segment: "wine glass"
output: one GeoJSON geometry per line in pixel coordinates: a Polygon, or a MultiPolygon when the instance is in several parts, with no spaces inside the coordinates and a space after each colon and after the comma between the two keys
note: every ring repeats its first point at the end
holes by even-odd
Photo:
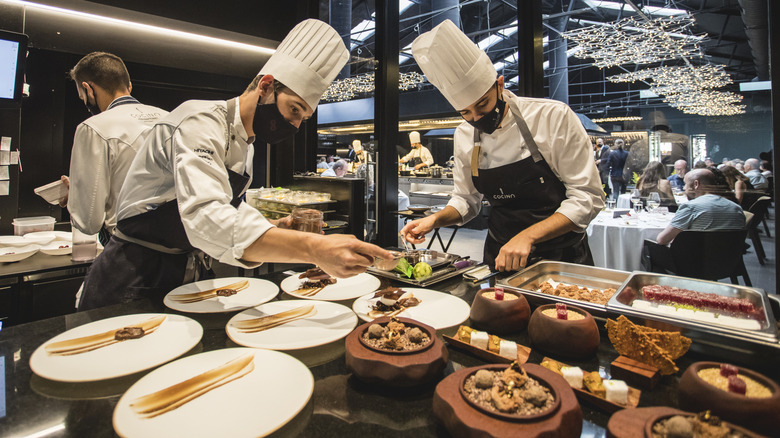
{"type": "Polygon", "coordinates": [[[649,212],[652,212],[655,208],[659,207],[661,202],[659,193],[655,192],[651,192],[653,193],[650,193],[647,202],[647,208],[649,212]]]}
{"type": "Polygon", "coordinates": [[[632,206],[636,204],[641,198],[641,193],[638,189],[634,189],[631,194],[630,200],[631,199],[632,206]]]}

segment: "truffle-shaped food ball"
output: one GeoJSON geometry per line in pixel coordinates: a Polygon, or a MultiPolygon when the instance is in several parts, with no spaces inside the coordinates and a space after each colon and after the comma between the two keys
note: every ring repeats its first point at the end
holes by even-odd
{"type": "Polygon", "coordinates": [[[541,407],[546,403],[547,399],[547,395],[543,388],[539,386],[532,386],[521,393],[521,396],[527,401],[537,407],[541,407]]]}
{"type": "Polygon", "coordinates": [[[475,384],[477,388],[485,389],[492,388],[494,380],[493,376],[491,372],[487,370],[479,370],[475,375],[475,384]]]}
{"type": "Polygon", "coordinates": [[[377,339],[382,337],[384,331],[383,327],[378,324],[373,324],[369,326],[368,331],[369,337],[377,339]]]}
{"type": "Polygon", "coordinates": [[[424,335],[423,332],[418,328],[416,327],[411,329],[408,333],[409,340],[414,343],[421,343],[423,340],[424,335]]]}
{"type": "Polygon", "coordinates": [[[672,416],[666,423],[666,436],[670,438],[688,438],[694,436],[693,426],[690,421],[682,416],[672,416]]]}

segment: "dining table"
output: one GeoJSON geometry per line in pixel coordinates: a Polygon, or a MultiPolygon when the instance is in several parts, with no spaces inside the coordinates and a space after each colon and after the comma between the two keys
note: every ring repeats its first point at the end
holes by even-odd
{"type": "MultiPolygon", "coordinates": [[[[82,383],[54,381],[35,374],[30,367],[31,356],[38,347],[66,331],[110,318],[146,313],[161,313],[191,318],[203,328],[201,341],[176,361],[192,360],[193,356],[239,347],[226,333],[226,325],[237,312],[205,314],[177,312],[165,307],[161,300],[144,299],[3,328],[0,333],[0,435],[7,437],[57,437],[66,436],[117,437],[112,421],[115,410],[122,406],[120,398],[138,382],[157,370],[148,370],[116,378],[82,383]]],[[[409,387],[368,383],[355,376],[345,361],[345,340],[342,339],[313,348],[284,351],[288,363],[302,362],[313,376],[313,392],[304,407],[270,437],[392,437],[403,436],[426,437],[448,437],[453,436],[433,414],[434,391],[441,380],[461,369],[485,365],[487,361],[447,343],[448,360],[441,376],[427,383],[409,387]]],[[[694,362],[716,358],[707,352],[690,351],[676,361],[680,372],[662,378],[652,390],[643,390],[639,407],[661,406],[678,407],[678,383],[683,371],[694,362]]],[[[566,360],[568,364],[609,376],[611,363],[619,356],[605,332],[604,319],[596,318],[601,334],[597,351],[589,357],[566,360]]],[[[435,284],[429,288],[470,304],[480,290],[495,284],[496,278],[474,283],[457,276],[435,284]]],[[[604,438],[611,413],[598,406],[584,401],[579,403],[582,413],[582,436],[604,438]]],[[[532,349],[527,363],[539,364],[547,354],[532,348],[527,329],[501,336],[532,349]]],[[[270,403],[284,400],[285,393],[270,393],[259,390],[252,399],[253,409],[261,410],[270,403]]],[[[778,381],[780,373],[769,359],[759,361],[751,368],[778,381]]],[[[260,275],[261,279],[279,285],[292,274],[287,271],[260,275]]],[[[292,297],[280,291],[271,303],[281,305],[292,297]]],[[[437,336],[444,334],[454,335],[457,326],[437,331],[437,336]]],[[[258,367],[275,367],[274,363],[256,363],[258,367]]],[[[392,282],[382,278],[381,288],[392,282]]],[[[269,350],[258,350],[262,355],[269,356],[269,350]]],[[[220,436],[236,436],[225,430],[220,436]]],[[[175,430],[170,430],[166,436],[176,436],[175,430]]],[[[304,383],[289,382],[290,386],[304,383]]],[[[462,324],[472,324],[468,319],[462,324]]]]}
{"type": "Polygon", "coordinates": [[[637,212],[632,209],[606,209],[599,213],[596,217],[588,226],[586,231],[595,266],[611,269],[627,271],[642,270],[641,263],[642,248],[645,240],[655,240],[660,232],[664,230],[674,216],[674,213],[655,211],[657,212],[637,212]]]}
{"type": "MultiPolygon", "coordinates": [[[[631,193],[624,193],[619,195],[616,204],[616,208],[621,209],[625,209],[632,208],[631,193]]],[[[687,197],[684,192],[675,192],[674,196],[676,204],[679,205],[688,201],[687,197]]]]}

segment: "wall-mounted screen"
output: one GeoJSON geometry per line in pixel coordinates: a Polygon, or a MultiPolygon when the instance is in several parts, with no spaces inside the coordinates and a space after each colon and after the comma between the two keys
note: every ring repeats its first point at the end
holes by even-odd
{"type": "Polygon", "coordinates": [[[5,106],[13,106],[21,103],[24,78],[24,73],[28,39],[27,35],[0,30],[0,105],[5,106]]]}

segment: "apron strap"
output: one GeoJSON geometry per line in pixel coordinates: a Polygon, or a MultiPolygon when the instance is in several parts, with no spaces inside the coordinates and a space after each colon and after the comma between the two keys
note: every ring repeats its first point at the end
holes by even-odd
{"type": "Polygon", "coordinates": [[[176,248],[170,248],[163,245],[158,244],[140,239],[128,236],[125,234],[117,227],[114,231],[114,236],[122,240],[129,242],[134,243],[149,249],[168,254],[187,254],[191,252],[187,250],[176,248]]]}
{"type": "Polygon", "coordinates": [[[225,146],[226,158],[228,153],[231,142],[231,132],[236,111],[236,102],[238,98],[234,98],[226,101],[227,111],[227,126],[228,128],[226,132],[225,146]]]}
{"type": "Polygon", "coordinates": [[[510,102],[510,111],[512,111],[516,123],[530,152],[534,162],[539,163],[537,162],[543,161],[543,158],[539,151],[538,147],[534,140],[532,135],[520,111],[515,102],[510,102]]]}
{"type": "Polygon", "coordinates": [[[481,152],[481,146],[480,131],[476,128],[474,128],[474,136],[473,134],[474,147],[472,151],[471,164],[471,171],[473,177],[479,177],[479,159],[481,152]]]}

